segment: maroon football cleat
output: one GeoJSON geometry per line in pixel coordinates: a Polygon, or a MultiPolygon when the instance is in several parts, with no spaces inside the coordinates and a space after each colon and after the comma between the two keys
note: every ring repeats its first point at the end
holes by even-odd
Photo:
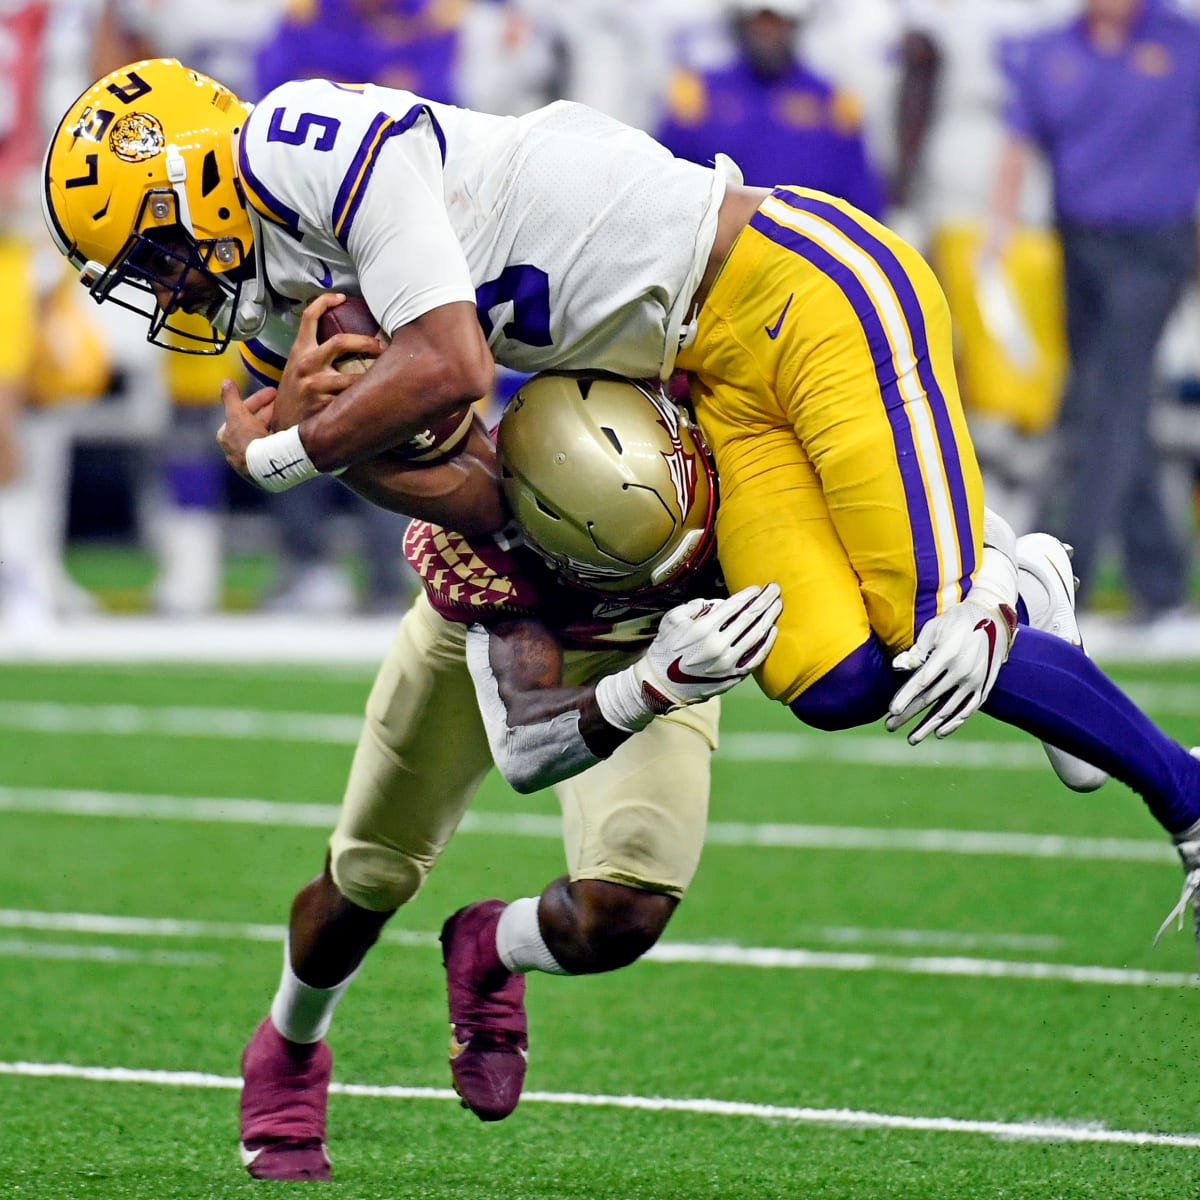
{"type": "Polygon", "coordinates": [[[456,912],[445,922],[440,936],[447,979],[450,1022],[450,1063],[453,1082],[463,1104],[484,1121],[498,1121],[509,1115],[518,1103],[525,1076],[528,1041],[524,1002],[525,976],[510,972],[500,960],[495,943],[497,921],[506,904],[496,899],[474,903],[456,912]]]}
{"type": "Polygon", "coordinates": [[[333,1056],[323,1040],[310,1046],[288,1042],[276,1030],[269,1015],[259,1025],[244,1050],[241,1061],[243,1084],[240,1102],[241,1157],[252,1178],[285,1181],[329,1181],[330,1163],[325,1147],[326,1104],[333,1056]]]}

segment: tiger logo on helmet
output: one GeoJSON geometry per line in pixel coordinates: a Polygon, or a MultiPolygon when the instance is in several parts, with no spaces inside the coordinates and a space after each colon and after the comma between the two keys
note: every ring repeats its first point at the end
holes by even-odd
{"type": "Polygon", "coordinates": [[[221,353],[232,336],[245,337],[249,331],[237,327],[243,286],[253,274],[253,225],[235,172],[234,140],[251,108],[221,84],[170,58],[139,61],[106,75],[83,93],[65,114],[52,136],[43,165],[42,211],[53,241],[75,268],[97,303],[110,300],[149,318],[148,340],[171,349],[208,354],[221,353]]]}
{"type": "Polygon", "coordinates": [[[715,545],[716,478],[704,441],[682,408],[673,403],[658,382],[642,382],[596,371],[545,372],[528,380],[512,397],[497,430],[497,449],[502,488],[527,543],[567,581],[583,588],[627,596],[675,588],[711,562],[715,545]]]}
{"type": "Polygon", "coordinates": [[[166,143],[161,123],[149,113],[134,113],[123,116],[116,121],[109,134],[109,145],[115,155],[124,162],[136,163],[145,161],[163,152],[166,143]]]}

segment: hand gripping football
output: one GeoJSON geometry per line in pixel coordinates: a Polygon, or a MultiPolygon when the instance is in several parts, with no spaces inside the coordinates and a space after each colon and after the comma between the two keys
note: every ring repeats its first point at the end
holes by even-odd
{"type": "MultiPolygon", "coordinates": [[[[431,464],[445,460],[461,449],[471,428],[473,413],[473,406],[465,405],[416,434],[407,441],[386,452],[386,459],[411,464],[431,464]]],[[[376,337],[386,346],[390,339],[384,333],[364,300],[357,297],[348,297],[342,304],[323,313],[318,320],[317,339],[321,343],[341,332],[376,337]]],[[[356,353],[344,355],[334,360],[333,365],[339,372],[346,374],[361,374],[366,372],[374,362],[374,356],[356,353]]]]}

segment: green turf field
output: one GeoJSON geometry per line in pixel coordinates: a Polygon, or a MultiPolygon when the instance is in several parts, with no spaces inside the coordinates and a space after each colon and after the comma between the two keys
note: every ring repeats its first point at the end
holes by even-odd
{"type": "MultiPolygon", "coordinates": [[[[703,1197],[954,1200],[1200,1197],[1196,958],[1189,933],[1151,938],[1178,895],[1181,873],[1139,800],[1116,783],[1087,798],[1062,790],[1033,744],[980,718],[942,745],[911,750],[885,732],[813,736],[746,686],[727,699],[708,847],[696,883],[655,958],[610,976],[581,980],[535,977],[530,981],[531,1057],[526,1100],[508,1122],[486,1127],[456,1105],[448,1088],[444,999],[435,935],[445,915],[473,898],[529,894],[562,869],[552,796],[517,797],[493,779],[421,897],[398,918],[342,1005],[331,1038],[340,1093],[330,1099],[329,1135],[338,1197],[686,1200],[703,1197]]],[[[268,1004],[279,973],[281,926],[293,891],[318,869],[370,675],[356,671],[6,667],[0,670],[0,836],[4,864],[0,919],[0,1130],[0,1198],[238,1197],[280,1186],[247,1181],[235,1151],[238,1052],[268,1004]]],[[[1128,668],[1119,676],[1177,738],[1200,743],[1200,667],[1128,668]]]]}

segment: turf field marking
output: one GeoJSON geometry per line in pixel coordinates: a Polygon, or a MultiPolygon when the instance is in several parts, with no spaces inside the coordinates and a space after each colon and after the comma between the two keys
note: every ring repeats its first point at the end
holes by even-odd
{"type": "MultiPolygon", "coordinates": [[[[356,744],[363,719],[356,715],[178,706],[96,705],[0,701],[0,729],[49,734],[191,737],[351,745],[356,744]]],[[[723,733],[717,757],[729,761],[817,761],[872,766],[884,765],[920,769],[1049,770],[1043,753],[1036,744],[974,742],[964,739],[913,748],[901,737],[859,735],[847,737],[779,731],[723,733]]]]}
{"type": "MultiPolygon", "coordinates": [[[[997,978],[1165,989],[1200,988],[1200,976],[1180,972],[1160,972],[1086,965],[985,959],[962,956],[927,956],[907,957],[877,953],[820,951],[800,948],[751,947],[730,943],[662,942],[647,953],[646,960],[670,965],[713,965],[778,970],[824,970],[952,977],[997,978]]],[[[0,927],[129,936],[186,937],[283,942],[284,926],[110,916],[96,914],[35,912],[19,910],[0,910],[0,927]]],[[[390,929],[382,935],[386,941],[407,946],[432,949],[439,945],[434,934],[390,929]]]]}
{"type": "Polygon", "coordinates": [[[141,951],[106,945],[73,945],[58,943],[34,942],[18,939],[0,940],[0,957],[34,958],[50,960],[185,967],[212,966],[221,963],[220,956],[209,953],[169,951],[165,950],[141,951]]]}
{"type": "Polygon", "coordinates": [[[95,705],[4,701],[0,703],[0,728],[39,733],[97,734],[127,736],[205,737],[238,740],[275,740],[355,745],[362,725],[362,715],[295,712],[191,706],[95,705]]]}
{"type": "MultiPolygon", "coordinates": [[[[839,1108],[826,1109],[797,1106],[782,1106],[722,1100],[529,1091],[523,1094],[522,1103],[706,1115],[823,1126],[981,1135],[1003,1140],[1200,1148],[1200,1134],[1109,1129],[1100,1124],[1052,1121],[999,1122],[947,1117],[924,1117],[839,1108]]],[[[202,1089],[241,1090],[240,1078],[197,1072],[78,1066],[60,1063],[0,1062],[0,1075],[202,1089]]],[[[329,1089],[332,1094],[375,1099],[459,1102],[458,1094],[449,1088],[382,1086],[333,1082],[329,1089]]]]}
{"type": "MultiPolygon", "coordinates": [[[[1089,838],[1050,834],[767,823],[712,822],[706,832],[706,844],[739,847],[887,851],[1155,863],[1178,862],[1176,851],[1163,839],[1089,838]]],[[[282,802],[248,798],[212,798],[70,789],[0,787],[0,812],[89,816],[99,818],[166,820],[332,829],[340,811],[336,805],[282,802]]],[[[458,832],[499,836],[561,839],[561,819],[549,814],[468,812],[458,832]]]]}
{"type": "MultiPolygon", "coordinates": [[[[111,935],[277,942],[284,938],[284,925],[116,916],[99,914],[0,909],[0,928],[111,935]]],[[[909,946],[935,946],[968,949],[990,947],[1051,952],[1061,948],[1065,941],[1059,936],[960,931],[871,928],[844,926],[801,926],[797,932],[807,939],[840,944],[883,944],[909,946]]],[[[433,947],[437,944],[436,934],[394,929],[384,930],[383,939],[399,944],[433,947]]]]}

